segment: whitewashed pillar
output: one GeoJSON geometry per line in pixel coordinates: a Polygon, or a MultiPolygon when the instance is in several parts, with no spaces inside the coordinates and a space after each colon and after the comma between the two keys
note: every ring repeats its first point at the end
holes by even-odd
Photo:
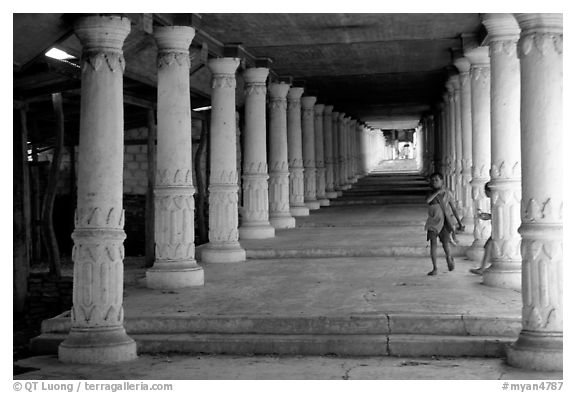
{"type": "Polygon", "coordinates": [[[269,142],[270,148],[268,160],[270,181],[269,186],[269,217],[271,225],[276,229],[295,228],[295,220],[290,211],[288,148],[287,115],[287,95],[291,85],[283,82],[281,83],[272,83],[269,87],[270,100],[269,105],[269,115],[270,119],[269,132],[269,142]]]}
{"type": "Polygon", "coordinates": [[[158,116],[156,172],[154,189],[155,217],[155,263],[146,273],[146,283],[149,288],[170,289],[204,285],[204,271],[195,261],[194,226],[194,199],[193,172],[191,156],[192,146],[192,132],[189,78],[190,65],[189,48],[195,33],[194,29],[188,26],[155,27],[154,35],[158,48],[158,116]]]}
{"type": "Polygon", "coordinates": [[[130,20],[115,16],[89,16],[78,19],[74,26],[74,31],[82,44],[80,130],[78,160],[77,207],[75,215],[75,228],[72,236],[74,243],[72,254],[74,265],[73,303],[71,313],[71,331],[58,348],[59,361],[67,363],[105,364],[136,359],[136,343],[127,335],[123,326],[123,297],[124,221],[122,176],[123,172],[123,75],[125,64],[122,48],[125,39],[130,31],[130,20]]]}
{"type": "Polygon", "coordinates": [[[239,262],[245,261],[246,257],[245,251],[238,242],[238,181],[237,162],[235,93],[236,83],[235,74],[240,62],[239,58],[215,58],[208,61],[208,66],[212,74],[212,102],[210,132],[210,169],[209,192],[209,243],[203,247],[201,257],[202,262],[214,263],[239,262]]]}
{"type": "Polygon", "coordinates": [[[316,104],[314,107],[314,123],[315,141],[314,145],[315,151],[316,175],[316,197],[321,207],[322,206],[329,206],[329,201],[326,195],[326,172],[324,152],[324,132],[323,128],[324,118],[323,114],[325,108],[325,104],[316,104]]]}
{"type": "Polygon", "coordinates": [[[302,110],[302,135],[304,170],[304,201],[306,206],[311,210],[315,210],[320,208],[320,203],[317,199],[316,194],[316,172],[315,149],[314,110],[314,106],[316,102],[316,97],[312,96],[307,96],[301,98],[302,110]]]}
{"type": "Polygon", "coordinates": [[[484,272],[483,283],[490,286],[521,290],[521,259],[520,249],[521,239],[518,229],[521,223],[520,212],[521,188],[520,131],[520,67],[516,47],[520,32],[517,22],[511,14],[484,14],[483,22],[488,31],[491,71],[491,164],[490,177],[492,223],[493,256],[490,268],[484,272]]]}
{"type": "Polygon", "coordinates": [[[461,196],[462,208],[462,222],[466,227],[467,231],[472,231],[474,220],[474,216],[471,184],[472,176],[472,123],[471,100],[470,69],[470,62],[464,57],[459,57],[454,64],[459,70],[461,117],[462,147],[461,171],[462,175],[462,192],[461,196]]]}
{"type": "Polygon", "coordinates": [[[266,147],[266,81],[270,70],[264,67],[248,68],[243,73],[244,80],[245,106],[244,148],[243,167],[243,195],[242,222],[239,228],[239,239],[260,239],[271,238],[275,236],[275,229],[270,225],[269,218],[268,171],[266,147]]]}
{"type": "Polygon", "coordinates": [[[563,164],[562,144],[563,134],[563,27],[562,14],[515,14],[521,30],[518,46],[518,55],[520,59],[521,87],[521,135],[522,175],[521,226],[519,230],[522,237],[522,329],[519,338],[508,352],[507,361],[513,366],[537,370],[562,370],[563,366],[563,164]]]}
{"type": "MultiPolygon", "coordinates": [[[[488,47],[483,46],[464,51],[471,64],[472,145],[472,157],[473,161],[472,174],[472,196],[474,203],[474,211],[490,212],[490,198],[486,197],[484,190],[485,183],[489,182],[490,154],[490,68],[488,52],[488,47]]],[[[485,243],[491,234],[491,225],[489,221],[479,219],[475,213],[473,234],[474,240],[466,255],[471,259],[477,261],[481,260],[483,256],[485,243]]]]}
{"type": "Polygon", "coordinates": [[[324,109],[323,118],[324,149],[326,173],[326,198],[332,199],[336,198],[337,194],[334,188],[334,163],[332,121],[332,117],[333,105],[326,105],[324,109]]]}
{"type": "Polygon", "coordinates": [[[333,154],[334,185],[335,190],[338,196],[342,196],[341,172],[340,142],[340,123],[339,125],[340,113],[338,112],[333,112],[332,115],[333,154]]]}
{"type": "Polygon", "coordinates": [[[290,175],[289,180],[289,194],[290,212],[292,216],[296,217],[309,215],[309,210],[304,201],[304,171],[302,153],[303,155],[302,142],[301,103],[301,97],[304,91],[303,87],[291,87],[288,92],[287,96],[288,106],[287,122],[288,142],[288,158],[290,175]]]}

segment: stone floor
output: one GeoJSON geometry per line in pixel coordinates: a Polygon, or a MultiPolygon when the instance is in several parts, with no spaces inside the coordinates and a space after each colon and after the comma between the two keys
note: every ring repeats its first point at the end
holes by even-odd
{"type": "Polygon", "coordinates": [[[141,355],[137,360],[119,365],[96,366],[78,365],[64,365],[58,362],[55,356],[45,356],[26,359],[18,362],[19,366],[30,371],[14,376],[14,379],[25,380],[65,379],[132,380],[514,380],[562,380],[562,373],[536,372],[521,370],[507,366],[502,359],[464,358],[412,358],[366,357],[349,358],[309,356],[235,356],[213,355],[191,356],[141,355]]]}

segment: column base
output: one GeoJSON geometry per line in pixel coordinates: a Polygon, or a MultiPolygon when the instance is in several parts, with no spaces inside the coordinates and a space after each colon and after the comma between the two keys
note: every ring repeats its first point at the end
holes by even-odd
{"type": "Polygon", "coordinates": [[[310,215],[309,214],[309,209],[305,206],[291,206],[290,209],[290,214],[295,217],[306,216],[310,215]]]}
{"type": "Polygon", "coordinates": [[[242,248],[238,242],[232,242],[230,243],[208,243],[201,251],[201,261],[205,263],[229,263],[244,262],[246,259],[246,251],[242,248]]]}
{"type": "Polygon", "coordinates": [[[337,192],[336,190],[337,196],[337,197],[341,197],[343,194],[344,193],[340,190],[338,190],[337,192]]]}
{"type": "Polygon", "coordinates": [[[147,270],[146,275],[146,284],[149,289],[174,289],[191,287],[202,286],[204,285],[204,270],[199,266],[195,264],[189,268],[185,268],[179,267],[171,269],[168,262],[167,266],[153,267],[147,270]]]}
{"type": "Polygon", "coordinates": [[[478,262],[482,260],[484,255],[484,245],[487,239],[483,240],[479,240],[481,241],[475,240],[473,243],[468,249],[466,252],[467,257],[471,260],[474,261],[478,262]]]}
{"type": "Polygon", "coordinates": [[[271,238],[275,237],[275,228],[268,224],[262,225],[256,225],[252,226],[248,225],[244,225],[239,227],[239,239],[264,239],[271,238]]]}
{"type": "Polygon", "coordinates": [[[493,262],[491,266],[483,273],[483,284],[487,286],[501,288],[511,289],[521,291],[521,262],[511,262],[503,263],[493,262]]]}
{"type": "Polygon", "coordinates": [[[96,329],[94,328],[80,329],[72,328],[67,338],[58,346],[58,355],[59,361],[66,363],[89,364],[108,364],[134,360],[137,359],[137,349],[136,342],[126,334],[124,327],[96,329]]]}
{"type": "Polygon", "coordinates": [[[330,199],[334,199],[338,197],[338,195],[336,191],[326,191],[326,197],[330,199]]]}
{"type": "Polygon", "coordinates": [[[310,210],[316,210],[320,208],[320,204],[319,201],[315,200],[316,201],[306,201],[304,202],[306,206],[310,210]]]}
{"type": "Polygon", "coordinates": [[[524,369],[540,371],[563,371],[563,337],[562,333],[550,334],[539,334],[531,332],[522,331],[518,339],[512,346],[507,349],[507,363],[512,366],[524,369]]]}
{"type": "Polygon", "coordinates": [[[319,204],[321,207],[324,206],[330,206],[330,202],[329,199],[325,198],[321,198],[323,199],[318,199],[319,204]]]}
{"type": "Polygon", "coordinates": [[[341,189],[342,190],[346,190],[351,189],[352,186],[350,184],[346,184],[342,186],[341,189]]]}
{"type": "Polygon", "coordinates": [[[277,229],[285,229],[294,228],[296,223],[294,217],[290,216],[284,216],[280,217],[270,217],[269,219],[272,226],[277,229]]]}

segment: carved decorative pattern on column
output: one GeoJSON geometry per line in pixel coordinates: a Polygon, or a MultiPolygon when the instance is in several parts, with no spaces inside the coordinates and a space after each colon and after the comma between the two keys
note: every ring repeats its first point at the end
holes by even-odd
{"type": "Polygon", "coordinates": [[[235,89],[236,87],[236,80],[235,76],[231,76],[227,74],[214,74],[212,80],[211,86],[214,90],[214,88],[218,88],[235,89]]]}
{"type": "Polygon", "coordinates": [[[523,292],[523,312],[524,329],[535,330],[562,331],[562,311],[555,306],[562,304],[562,286],[561,265],[563,257],[563,246],[561,238],[557,240],[542,240],[535,236],[531,236],[525,231],[522,235],[523,239],[521,250],[524,271],[523,280],[525,290],[523,292]]]}
{"type": "Polygon", "coordinates": [[[286,111],[287,109],[287,103],[286,99],[270,99],[269,106],[270,109],[275,110],[282,110],[286,111]]]}
{"type": "Polygon", "coordinates": [[[155,230],[156,256],[158,260],[193,260],[195,252],[194,245],[194,200],[193,195],[194,191],[194,187],[165,187],[167,188],[156,187],[154,192],[155,196],[155,210],[156,214],[155,225],[155,230]]]}
{"type": "Polygon", "coordinates": [[[263,83],[261,84],[252,82],[244,90],[245,97],[253,95],[259,96],[262,95],[266,95],[267,89],[265,84],[263,83]]]}
{"type": "Polygon", "coordinates": [[[101,50],[97,51],[84,51],[82,55],[82,71],[85,72],[89,69],[95,72],[98,72],[102,70],[107,70],[113,72],[118,72],[123,73],[125,69],[125,60],[123,54],[116,51],[104,51],[101,50]],[[102,68],[103,64],[107,67],[102,68]]]}
{"type": "Polygon", "coordinates": [[[209,241],[217,243],[228,242],[237,242],[238,238],[238,217],[237,213],[238,197],[237,191],[239,187],[235,184],[217,184],[211,183],[209,190],[211,198],[209,208],[209,241]]]}
{"type": "Polygon", "coordinates": [[[534,48],[541,56],[546,56],[553,52],[560,55],[563,54],[563,34],[545,33],[538,33],[540,32],[526,35],[522,35],[518,43],[518,57],[522,58],[530,54],[534,48]]]}
{"type": "Polygon", "coordinates": [[[496,181],[491,183],[492,198],[492,227],[493,255],[494,259],[498,260],[507,261],[520,260],[520,248],[521,238],[518,233],[518,229],[521,223],[519,214],[521,195],[521,187],[519,181],[513,181],[514,185],[508,184],[504,181],[500,182],[496,181]],[[504,183],[502,188],[498,187],[502,183],[504,183]]]}
{"type": "Polygon", "coordinates": [[[158,67],[159,69],[170,66],[174,65],[183,66],[190,68],[190,61],[189,54],[184,52],[177,53],[179,52],[170,51],[165,53],[159,53],[158,60],[158,67]]]}
{"type": "Polygon", "coordinates": [[[264,221],[268,222],[268,180],[269,176],[266,174],[243,174],[243,186],[244,204],[243,217],[249,222],[264,221]]]}
{"type": "Polygon", "coordinates": [[[299,166],[291,165],[291,170],[292,172],[289,177],[290,187],[291,192],[289,196],[290,198],[290,205],[295,206],[302,206],[304,203],[304,169],[302,166],[301,161],[299,166]]]}
{"type": "Polygon", "coordinates": [[[285,162],[277,162],[272,165],[272,169],[270,173],[269,188],[270,214],[275,216],[284,215],[290,215],[289,208],[289,172],[285,162]]]}

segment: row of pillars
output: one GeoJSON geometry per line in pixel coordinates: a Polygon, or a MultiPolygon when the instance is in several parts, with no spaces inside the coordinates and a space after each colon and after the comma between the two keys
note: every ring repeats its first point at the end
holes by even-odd
{"type": "Polygon", "coordinates": [[[562,100],[562,60],[563,22],[560,14],[483,14],[482,21],[488,32],[488,45],[468,49],[454,63],[459,72],[448,79],[444,96],[436,114],[436,169],[441,171],[448,187],[453,193],[464,224],[473,228],[474,241],[467,254],[473,261],[482,259],[485,243],[491,237],[493,244],[491,266],[483,273],[483,283],[489,286],[522,290],[522,331],[518,340],[508,354],[509,363],[522,367],[540,369],[562,369],[563,310],[562,289],[562,100]],[[477,211],[491,212],[491,223],[479,219],[477,211]],[[490,199],[484,192],[486,182],[491,193],[490,199]]]}
{"type": "MultiPolygon", "coordinates": [[[[245,127],[242,176],[243,205],[240,210],[242,222],[239,226],[235,86],[240,58],[218,58],[209,60],[208,67],[213,75],[211,96],[209,206],[209,243],[201,247],[202,262],[241,262],[247,255],[238,240],[272,238],[276,230],[295,227],[295,217],[308,215],[310,211],[325,206],[373,168],[376,155],[381,154],[382,134],[343,113],[333,111],[333,106],[316,103],[316,97],[303,96],[304,88],[294,87],[287,83],[267,83],[269,68],[250,68],[243,73],[245,84],[245,127]]],[[[83,47],[81,66],[81,110],[78,164],[78,198],[73,237],[74,284],[70,334],[59,348],[59,359],[64,362],[85,363],[105,363],[135,359],[137,344],[126,334],[123,324],[123,299],[124,215],[122,203],[123,133],[123,43],[130,31],[130,20],[115,16],[87,16],[77,20],[73,28],[83,47]]],[[[147,287],[168,289],[204,285],[204,272],[195,259],[194,228],[194,192],[192,174],[191,149],[190,64],[189,49],[195,33],[193,28],[185,26],[155,27],[154,37],[158,48],[157,154],[154,193],[155,217],[155,263],[146,273],[147,287]]]]}

